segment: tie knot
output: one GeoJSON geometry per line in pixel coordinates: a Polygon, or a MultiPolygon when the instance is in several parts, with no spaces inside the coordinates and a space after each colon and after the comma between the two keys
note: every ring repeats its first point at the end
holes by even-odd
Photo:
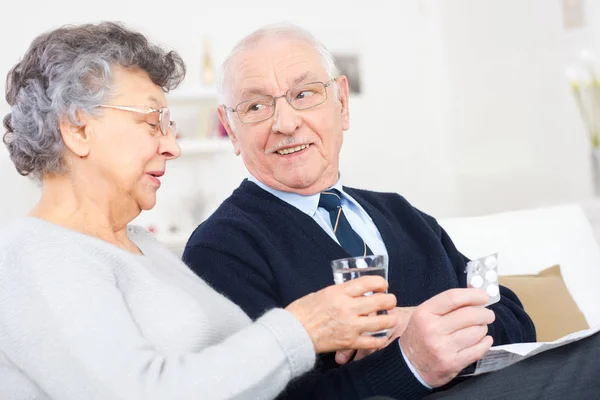
{"type": "Polygon", "coordinates": [[[339,191],[335,189],[331,189],[321,193],[318,206],[330,212],[336,210],[341,207],[341,195],[339,191]]]}

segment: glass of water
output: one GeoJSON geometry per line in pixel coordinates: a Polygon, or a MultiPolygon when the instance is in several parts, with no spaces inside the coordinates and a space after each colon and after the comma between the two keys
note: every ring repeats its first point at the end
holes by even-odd
{"type": "MultiPolygon", "coordinates": [[[[383,277],[387,282],[388,278],[388,261],[386,255],[369,255],[365,256],[355,257],[340,259],[331,261],[331,266],[333,270],[334,283],[341,284],[349,280],[358,278],[362,276],[374,275],[383,277]]],[[[377,337],[386,336],[389,330],[385,329],[377,332],[365,332],[365,334],[369,334],[377,337]]],[[[386,310],[377,311],[377,315],[387,314],[386,310]]],[[[373,294],[372,292],[367,292],[365,296],[373,294]]]]}

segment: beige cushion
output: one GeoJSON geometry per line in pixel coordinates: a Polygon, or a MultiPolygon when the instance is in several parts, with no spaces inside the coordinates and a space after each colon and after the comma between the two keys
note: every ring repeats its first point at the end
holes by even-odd
{"type": "Polygon", "coordinates": [[[531,317],[535,325],[537,333],[537,341],[542,342],[553,341],[570,333],[589,328],[584,316],[573,299],[564,282],[558,264],[533,275],[523,275],[499,276],[500,284],[509,288],[514,291],[522,302],[525,310],[531,317]]]}

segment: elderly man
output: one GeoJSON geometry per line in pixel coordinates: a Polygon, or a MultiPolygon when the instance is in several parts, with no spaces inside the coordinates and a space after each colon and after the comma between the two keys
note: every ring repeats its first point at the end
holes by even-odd
{"type": "Polygon", "coordinates": [[[343,186],[338,166],[344,131],[349,128],[348,83],[346,76],[337,76],[332,55],[309,33],[295,26],[279,25],[260,29],[243,39],[224,63],[220,87],[223,102],[219,114],[237,154],[241,156],[250,174],[216,212],[193,233],[184,251],[184,261],[200,276],[239,305],[254,319],[270,308],[284,307],[296,299],[332,284],[331,260],[366,254],[386,254],[389,259],[389,290],[398,298],[398,322],[387,346],[372,354],[359,354],[349,363],[352,353],[345,352],[323,356],[313,372],[291,384],[282,396],[291,399],[361,399],[375,394],[403,398],[420,398],[449,383],[455,384],[457,375],[487,352],[491,345],[535,341],[535,328],[515,294],[502,286],[500,302],[485,308],[488,297],[483,291],[466,288],[465,270],[466,260],[435,219],[414,208],[401,195],[354,189],[343,186]]]}

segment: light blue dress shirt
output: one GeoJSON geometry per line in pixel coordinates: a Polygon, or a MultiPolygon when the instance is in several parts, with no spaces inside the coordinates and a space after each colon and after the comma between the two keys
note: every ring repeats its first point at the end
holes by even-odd
{"type": "MultiPolygon", "coordinates": [[[[352,227],[366,243],[374,254],[384,255],[389,259],[387,250],[379,232],[375,224],[359,203],[343,190],[341,175],[338,180],[330,189],[337,189],[341,194],[341,204],[344,214],[352,227]]],[[[309,216],[335,241],[339,244],[338,240],[334,233],[328,211],[318,207],[320,193],[307,196],[294,193],[281,191],[268,187],[253,176],[249,175],[248,180],[254,183],[264,190],[272,194],[281,200],[295,207],[309,216]]],[[[402,355],[408,367],[421,384],[430,389],[432,389],[420,376],[405,355],[400,347],[402,355]]]]}

